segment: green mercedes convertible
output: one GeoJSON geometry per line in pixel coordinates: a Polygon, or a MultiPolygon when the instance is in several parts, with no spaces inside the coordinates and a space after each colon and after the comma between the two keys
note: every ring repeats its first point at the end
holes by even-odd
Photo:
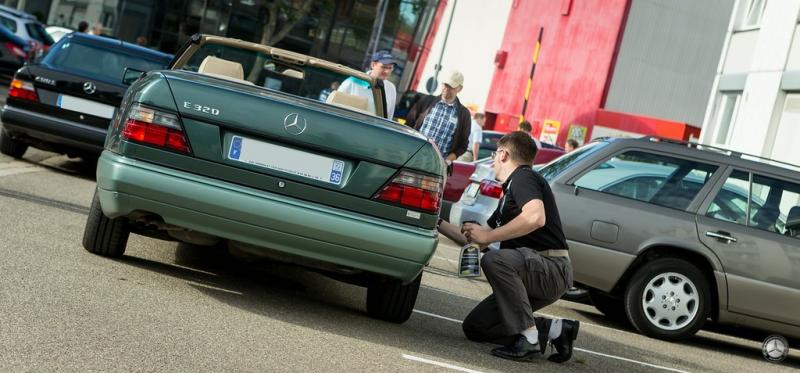
{"type": "Polygon", "coordinates": [[[178,52],[169,70],[141,74],[126,70],[134,79],[111,125],[97,168],[97,188],[84,232],[83,246],[92,253],[111,257],[122,256],[130,233],[203,245],[227,244],[245,252],[312,268],[367,288],[366,313],[379,319],[401,323],[409,318],[416,299],[424,266],[428,263],[438,242],[436,228],[446,166],[432,143],[417,132],[385,119],[385,100],[382,83],[359,71],[311,57],[250,42],[197,34],[178,52]],[[366,98],[328,90],[333,82],[354,79],[374,95],[371,106],[366,98]]]}

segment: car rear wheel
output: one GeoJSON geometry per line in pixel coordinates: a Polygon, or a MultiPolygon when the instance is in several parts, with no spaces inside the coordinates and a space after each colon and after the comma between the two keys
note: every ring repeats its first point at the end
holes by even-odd
{"type": "Polygon", "coordinates": [[[694,335],[704,324],[710,313],[710,289],[708,280],[697,267],[686,261],[674,258],[662,258],[648,263],[635,273],[625,293],[625,311],[633,326],[642,333],[655,338],[667,340],[681,340],[694,335]]]}
{"type": "Polygon", "coordinates": [[[112,257],[119,257],[124,254],[130,233],[130,229],[127,219],[123,218],[110,219],[103,214],[96,191],[95,191],[85,228],[83,239],[83,246],[89,252],[103,256],[112,257]]]}
{"type": "Polygon", "coordinates": [[[397,323],[404,323],[410,316],[414,307],[420,285],[422,274],[420,273],[417,278],[410,283],[404,286],[400,280],[392,279],[383,279],[379,281],[375,281],[368,286],[367,291],[367,313],[372,317],[382,320],[397,323]]]}
{"type": "Polygon", "coordinates": [[[21,158],[26,151],[28,147],[28,145],[20,141],[13,139],[9,133],[4,130],[0,130],[0,153],[9,156],[16,158],[21,158]]]}

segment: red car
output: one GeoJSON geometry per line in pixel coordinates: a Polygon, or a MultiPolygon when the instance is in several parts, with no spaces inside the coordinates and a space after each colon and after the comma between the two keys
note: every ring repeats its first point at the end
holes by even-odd
{"type": "MultiPolygon", "coordinates": [[[[490,154],[497,149],[497,142],[505,133],[494,131],[483,131],[483,141],[481,145],[477,162],[467,162],[457,161],[453,162],[452,173],[447,179],[443,196],[443,204],[440,216],[445,217],[449,216],[451,205],[459,201],[465,188],[470,184],[470,177],[475,170],[477,163],[491,163],[490,154]]],[[[534,164],[540,164],[547,163],[553,159],[565,154],[565,150],[557,146],[547,143],[541,143],[535,157],[534,164]]]]}

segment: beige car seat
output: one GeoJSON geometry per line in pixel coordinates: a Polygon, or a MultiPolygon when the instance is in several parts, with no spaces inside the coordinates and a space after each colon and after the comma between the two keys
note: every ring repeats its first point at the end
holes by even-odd
{"type": "Polygon", "coordinates": [[[241,64],[236,62],[223,59],[212,56],[207,56],[202,62],[198,70],[198,73],[212,76],[223,79],[246,84],[253,85],[253,83],[244,79],[243,68],[241,64]]]}
{"type": "Polygon", "coordinates": [[[368,110],[368,99],[364,97],[353,95],[338,91],[334,91],[326,98],[326,103],[371,115],[376,115],[368,110]]]}

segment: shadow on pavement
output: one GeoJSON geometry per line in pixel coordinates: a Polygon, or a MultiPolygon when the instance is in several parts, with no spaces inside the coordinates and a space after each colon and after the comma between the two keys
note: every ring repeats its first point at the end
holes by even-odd
{"type": "MultiPolygon", "coordinates": [[[[259,260],[244,262],[231,256],[223,246],[203,247],[180,243],[175,246],[175,264],[128,256],[117,260],[133,266],[184,280],[203,293],[228,305],[259,315],[304,327],[401,349],[440,361],[446,360],[487,370],[528,371],[532,369],[598,371],[640,368],[584,353],[576,353],[574,360],[562,365],[552,363],[543,358],[528,364],[505,361],[490,356],[488,352],[494,346],[470,342],[465,339],[458,324],[416,314],[404,324],[398,325],[369,318],[364,312],[365,289],[333,280],[317,273],[289,265],[259,260]]],[[[422,287],[419,294],[417,308],[461,320],[478,301],[422,287]]],[[[591,340],[603,339],[604,351],[623,350],[627,356],[640,356],[644,359],[666,362],[694,371],[700,371],[709,368],[682,360],[678,357],[625,344],[591,333],[585,333],[577,347],[592,349],[591,340]]],[[[714,340],[697,339],[693,346],[702,349],[741,354],[742,350],[714,340]]],[[[601,315],[578,311],[592,322],[617,329],[630,330],[629,326],[609,322],[601,315]]],[[[761,359],[760,355],[746,349],[754,359],[761,359]]]]}
{"type": "MultiPolygon", "coordinates": [[[[703,335],[697,335],[685,341],[679,342],[680,344],[702,349],[749,358],[759,361],[764,361],[760,347],[727,341],[703,335]]],[[[709,322],[701,330],[752,341],[760,344],[767,336],[773,334],[750,329],[718,324],[709,322]]],[[[574,310],[593,324],[638,334],[634,327],[626,320],[615,319],[604,315],[580,310],[574,310]]],[[[786,360],[782,362],[780,366],[787,367],[800,368],[800,359],[790,355],[786,360]]],[[[797,341],[790,340],[790,344],[795,348],[797,341]]]]}
{"type": "Polygon", "coordinates": [[[82,158],[70,158],[64,157],[63,161],[59,160],[59,162],[55,164],[45,163],[41,161],[37,161],[24,158],[21,160],[35,165],[46,168],[54,172],[70,176],[78,177],[90,181],[96,181],[96,176],[97,158],[90,158],[86,159],[82,158]]]}
{"type": "Polygon", "coordinates": [[[598,313],[590,312],[582,310],[574,310],[579,314],[587,319],[592,323],[598,325],[619,330],[622,330],[634,333],[638,333],[628,321],[622,317],[609,317],[605,315],[598,313]]]}

